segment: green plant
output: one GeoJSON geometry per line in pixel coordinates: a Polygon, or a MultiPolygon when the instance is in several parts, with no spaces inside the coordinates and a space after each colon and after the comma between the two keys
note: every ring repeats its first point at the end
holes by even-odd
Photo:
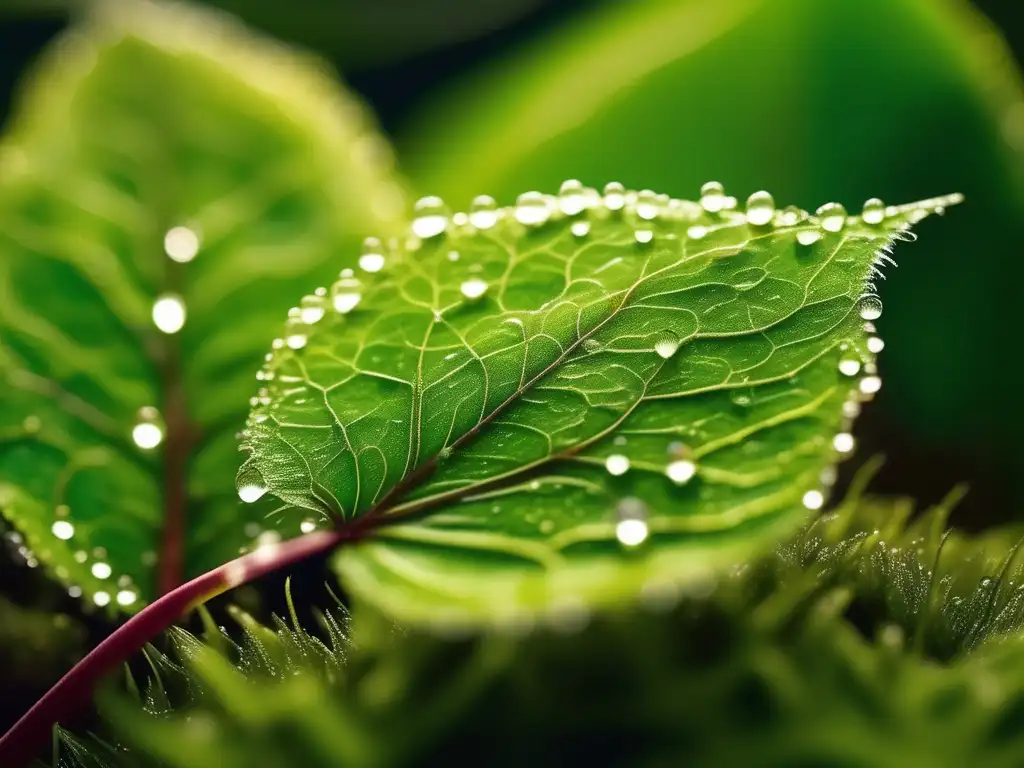
{"type": "Polygon", "coordinates": [[[146,650],[151,672],[101,699],[108,731],[84,737],[59,729],[55,759],[62,765],[434,764],[453,760],[468,727],[477,757],[510,764],[606,743],[603,760],[879,764],[928,753],[938,760],[1008,761],[1021,705],[1014,668],[1024,607],[1012,530],[977,540],[944,533],[950,503],[910,523],[908,502],[849,495],[834,514],[816,517],[836,481],[835,463],[853,450],[852,421],[880,388],[877,279],[912,226],[962,200],[958,194],[897,206],[872,198],[851,215],[837,202],[807,212],[757,190],[742,203],[709,181],[692,202],[611,182],[599,190],[569,179],[553,194],[523,192],[506,208],[484,194],[456,214],[438,197],[422,197],[405,223],[405,186],[364,110],[309,61],[205,11],[142,2],[98,2],[43,62],[0,151],[0,511],[21,534],[28,552],[73,593],[124,622],[77,665],[0,741],[3,764],[30,761],[59,721],[87,705],[97,681],[167,629],[175,651],[146,650]],[[269,627],[235,608],[241,643],[203,612],[203,639],[172,626],[196,606],[223,592],[326,553],[355,613],[319,612],[320,636],[298,619],[311,608],[289,592],[290,621],[269,627]],[[602,685],[638,703],[617,731],[599,735],[614,714],[599,697],[575,718],[553,719],[574,700],[573,687],[604,659],[615,660],[602,685]],[[899,726],[891,742],[860,743],[890,708],[883,699],[896,678],[899,726]],[[731,723],[707,733],[696,724],[706,700],[758,735],[744,747],[731,723]],[[836,738],[799,736],[810,720],[836,738]],[[537,693],[553,665],[566,679],[537,693]],[[835,706],[814,707],[820,689],[835,706]]]}

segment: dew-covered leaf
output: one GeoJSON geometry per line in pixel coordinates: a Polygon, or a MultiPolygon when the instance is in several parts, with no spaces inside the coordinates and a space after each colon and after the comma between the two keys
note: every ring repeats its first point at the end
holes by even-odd
{"type": "Polygon", "coordinates": [[[643,590],[673,589],[703,581],[714,569],[747,557],[801,524],[806,509],[821,507],[836,457],[853,449],[847,424],[880,385],[874,362],[880,344],[870,323],[882,310],[871,284],[889,246],[914,221],[956,199],[943,199],[897,208],[872,205],[858,218],[831,204],[811,217],[796,209],[777,210],[767,192],[751,195],[744,215],[717,184],[706,184],[699,204],[608,184],[602,194],[567,181],[558,196],[524,193],[513,208],[496,210],[492,199],[478,198],[469,214],[451,216],[438,198],[421,199],[408,239],[370,248],[354,271],[302,301],[310,314],[293,317],[262,373],[267,382],[250,417],[243,448],[251,452],[239,475],[239,495],[254,500],[267,491],[314,516],[353,519],[368,539],[340,551],[338,563],[347,587],[404,619],[438,621],[514,621],[545,610],[574,617],[591,605],[621,602],[643,590]]]}
{"type": "Polygon", "coordinates": [[[339,253],[355,253],[362,228],[387,230],[402,215],[402,192],[389,175],[387,147],[368,123],[361,106],[344,94],[318,64],[256,37],[217,14],[144,2],[99,2],[46,56],[27,88],[0,156],[0,509],[26,536],[27,545],[65,582],[97,603],[128,606],[236,556],[264,526],[269,505],[242,506],[232,483],[240,462],[235,435],[243,427],[253,378],[282,312],[308,282],[337,274],[339,253]]]}

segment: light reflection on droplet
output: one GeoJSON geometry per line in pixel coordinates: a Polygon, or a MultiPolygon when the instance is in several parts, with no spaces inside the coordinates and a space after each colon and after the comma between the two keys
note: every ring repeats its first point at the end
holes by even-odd
{"type": "Polygon", "coordinates": [[[880,390],[882,383],[881,378],[877,376],[866,376],[860,380],[859,385],[860,391],[865,394],[872,394],[876,393],[880,390]]]}
{"type": "Polygon", "coordinates": [[[855,376],[860,370],[861,366],[861,362],[854,358],[847,358],[840,361],[838,366],[839,372],[846,376],[855,376]]]}
{"type": "Polygon", "coordinates": [[[836,434],[833,440],[833,446],[837,452],[845,454],[852,452],[855,446],[855,438],[849,433],[845,432],[841,432],[836,434]]]}
{"type": "Polygon", "coordinates": [[[94,577],[98,579],[108,579],[112,573],[112,569],[110,565],[104,562],[95,562],[91,568],[91,572],[94,577]]]}
{"type": "Polygon", "coordinates": [[[804,507],[810,510],[818,510],[824,505],[824,496],[819,490],[810,490],[805,493],[802,500],[804,507]]]}
{"type": "Polygon", "coordinates": [[[477,299],[483,296],[488,291],[488,283],[479,278],[472,278],[463,282],[460,287],[461,292],[467,299],[477,299]]]}
{"type": "Polygon", "coordinates": [[[616,536],[620,543],[626,546],[633,547],[638,546],[646,540],[649,532],[647,523],[643,520],[639,519],[626,519],[618,522],[616,526],[616,536]]]}
{"type": "Polygon", "coordinates": [[[51,529],[54,536],[59,539],[64,540],[70,540],[74,535],[74,527],[71,522],[64,520],[57,520],[52,524],[51,529]]]}
{"type": "Polygon", "coordinates": [[[876,354],[881,352],[884,348],[885,345],[883,340],[879,337],[870,337],[867,341],[867,347],[869,351],[876,354]]]}
{"type": "Polygon", "coordinates": [[[154,323],[159,330],[167,334],[175,334],[182,329],[186,321],[186,311],[184,303],[180,296],[170,294],[166,294],[157,298],[152,309],[152,318],[154,323]]]}
{"type": "Polygon", "coordinates": [[[111,600],[110,594],[104,591],[98,591],[93,596],[93,601],[98,607],[103,607],[109,604],[111,600]]]}
{"type": "Polygon", "coordinates": [[[137,598],[137,594],[131,590],[124,589],[119,591],[116,596],[116,600],[119,605],[127,607],[128,606],[133,605],[137,598]]]}
{"type": "Polygon", "coordinates": [[[181,226],[176,226],[167,231],[164,237],[164,249],[167,256],[174,261],[180,263],[186,263],[194,259],[198,252],[200,245],[200,241],[197,233],[187,227],[181,226]]]}
{"type": "Polygon", "coordinates": [[[696,465],[692,462],[688,460],[676,460],[667,465],[666,470],[666,474],[671,481],[678,485],[683,485],[693,478],[696,473],[696,465]]]}
{"type": "Polygon", "coordinates": [[[625,455],[619,454],[612,454],[607,457],[605,463],[606,470],[613,476],[620,476],[626,473],[630,467],[630,461],[625,455]]]}

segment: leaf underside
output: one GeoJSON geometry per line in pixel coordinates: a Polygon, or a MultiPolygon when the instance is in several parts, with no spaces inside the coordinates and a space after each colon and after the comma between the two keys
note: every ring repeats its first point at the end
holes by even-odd
{"type": "Polygon", "coordinates": [[[871,224],[832,208],[817,219],[795,209],[758,211],[738,213],[733,199],[711,192],[698,204],[608,187],[604,196],[568,182],[560,197],[524,194],[515,208],[495,210],[481,200],[471,214],[447,218],[438,200],[423,200],[407,240],[391,240],[363,269],[304,299],[268,360],[242,447],[251,454],[239,474],[239,492],[254,498],[265,491],[324,518],[364,518],[375,529],[365,540],[341,550],[336,561],[348,589],[404,620],[450,625],[528,621],[541,612],[570,622],[591,606],[618,603],[642,592],[689,588],[794,530],[828,490],[837,453],[850,449],[845,432],[860,403],[877,389],[872,337],[872,275],[891,242],[916,221],[955,198],[889,208],[871,224]]]}
{"type": "Polygon", "coordinates": [[[403,200],[361,107],[344,95],[318,64],[259,39],[216,14],[143,2],[100,2],[49,54],[31,82],[3,148],[0,163],[0,510],[24,533],[28,546],[60,579],[95,602],[133,608],[155,595],[154,571],[162,557],[181,560],[169,583],[202,573],[238,555],[266,525],[269,505],[241,506],[232,482],[240,462],[235,434],[244,426],[251,380],[290,294],[339,268],[325,257],[354,248],[364,227],[386,229],[401,218],[403,200]],[[154,324],[156,301],[173,293],[188,311],[180,333],[164,334],[154,324]]]}

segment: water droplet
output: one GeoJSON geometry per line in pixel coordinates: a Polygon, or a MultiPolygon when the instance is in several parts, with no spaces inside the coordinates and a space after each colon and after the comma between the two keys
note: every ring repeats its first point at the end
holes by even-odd
{"type": "Polygon", "coordinates": [[[644,220],[653,220],[657,218],[659,211],[658,199],[656,194],[651,190],[644,190],[638,193],[634,209],[638,217],[644,220]]]}
{"type": "Polygon", "coordinates": [[[563,213],[570,216],[575,215],[583,211],[586,206],[586,200],[582,184],[579,180],[572,179],[564,181],[559,191],[559,207],[563,213]]]}
{"type": "Polygon", "coordinates": [[[71,522],[64,520],[57,520],[52,524],[51,529],[54,536],[59,539],[64,540],[68,540],[72,538],[74,534],[74,527],[71,522]]]}
{"type": "Polygon", "coordinates": [[[522,224],[529,226],[540,226],[548,221],[552,213],[547,197],[538,191],[531,191],[518,196],[514,216],[522,224]]]}
{"type": "Polygon", "coordinates": [[[236,480],[236,486],[239,497],[243,503],[254,503],[264,496],[268,491],[262,474],[254,467],[244,467],[240,470],[236,480]]]}
{"type": "Polygon", "coordinates": [[[844,358],[838,363],[838,368],[841,373],[846,376],[855,376],[860,371],[861,365],[860,359],[852,358],[844,358]]]}
{"type": "Polygon", "coordinates": [[[553,520],[549,519],[545,519],[539,523],[539,529],[540,533],[545,534],[550,534],[555,529],[555,524],[553,520]]]}
{"type": "Polygon", "coordinates": [[[813,244],[820,240],[822,236],[820,231],[816,229],[810,230],[801,230],[796,233],[797,242],[801,245],[808,246],[813,244]]]}
{"type": "Polygon", "coordinates": [[[775,211],[775,204],[772,196],[768,191],[761,190],[750,195],[746,204],[746,215],[748,222],[756,226],[763,226],[768,224],[772,221],[775,211]]]}
{"type": "Polygon", "coordinates": [[[621,500],[618,504],[616,510],[618,521],[616,528],[616,538],[624,545],[630,547],[638,546],[647,539],[649,532],[646,520],[647,514],[645,505],[641,500],[633,497],[629,497],[621,500]]]}
{"type": "Polygon", "coordinates": [[[328,306],[328,302],[326,297],[314,294],[305,296],[300,303],[299,319],[304,323],[310,325],[317,323],[324,317],[328,306]]]}
{"type": "Polygon", "coordinates": [[[447,229],[449,218],[449,212],[447,206],[441,198],[434,196],[426,196],[417,201],[414,206],[414,218],[411,226],[413,234],[422,239],[428,239],[441,234],[447,229]]]}
{"type": "Polygon", "coordinates": [[[176,226],[167,231],[164,237],[164,249],[167,256],[174,261],[180,263],[190,262],[197,255],[200,245],[200,240],[196,232],[184,226],[176,226]]]}
{"type": "Polygon", "coordinates": [[[844,432],[836,434],[833,440],[833,446],[837,452],[844,454],[852,452],[855,446],[855,439],[850,433],[844,432]]]}
{"type": "Polygon", "coordinates": [[[385,258],[383,254],[383,249],[381,241],[375,237],[368,237],[364,240],[362,251],[359,260],[359,265],[362,270],[371,273],[379,272],[385,266],[385,258]]]}
{"type": "Polygon", "coordinates": [[[693,462],[686,460],[676,460],[667,465],[666,470],[666,474],[671,481],[679,486],[688,483],[696,473],[696,466],[693,462]]]}
{"type": "Polygon", "coordinates": [[[790,205],[785,208],[782,213],[781,222],[784,226],[794,226],[804,219],[806,218],[806,212],[794,205],[790,205]]]}
{"type": "Polygon", "coordinates": [[[307,534],[313,532],[317,527],[316,521],[307,518],[300,523],[300,531],[307,534]]]}
{"type": "Polygon", "coordinates": [[[341,314],[346,314],[351,311],[360,303],[362,296],[362,282],[346,270],[333,285],[331,289],[331,299],[334,309],[341,314]]]}
{"type": "Polygon", "coordinates": [[[859,388],[862,393],[869,395],[877,393],[880,389],[882,384],[881,378],[877,376],[866,376],[859,381],[859,388]]]}
{"type": "Polygon", "coordinates": [[[843,403],[842,409],[843,415],[850,419],[855,418],[861,413],[861,404],[856,400],[848,400],[843,403]]]}
{"type": "Polygon", "coordinates": [[[871,296],[866,296],[861,301],[859,311],[860,317],[865,320],[874,320],[879,318],[882,314],[883,308],[882,303],[877,297],[871,296]]]}
{"type": "Polygon", "coordinates": [[[585,220],[579,220],[573,222],[570,226],[570,230],[573,235],[577,237],[584,237],[590,232],[590,223],[585,220]]]}
{"type": "Polygon", "coordinates": [[[467,298],[473,300],[481,298],[488,290],[488,283],[479,278],[471,278],[462,283],[460,288],[463,295],[467,298]]]}
{"type": "Polygon", "coordinates": [[[82,593],[82,589],[77,586],[70,586],[67,591],[69,596],[73,598],[77,598],[81,597],[82,593]]]}
{"type": "Polygon", "coordinates": [[[625,191],[624,187],[621,183],[612,181],[606,184],[603,190],[604,202],[606,208],[610,211],[617,211],[623,209],[625,202],[625,191]]]}
{"type": "Polygon", "coordinates": [[[96,562],[91,567],[91,572],[94,577],[102,580],[110,577],[112,573],[112,569],[110,565],[104,562],[96,562]]]}
{"type": "Polygon", "coordinates": [[[137,595],[133,590],[123,589],[118,592],[116,596],[116,600],[119,605],[126,607],[131,605],[137,600],[137,595]]]}
{"type": "Polygon", "coordinates": [[[704,210],[710,213],[716,213],[722,210],[726,203],[726,199],[723,185],[715,181],[709,181],[702,186],[700,192],[700,203],[704,210]]]}
{"type": "Polygon", "coordinates": [[[102,607],[109,605],[111,598],[108,592],[102,591],[97,591],[93,596],[93,601],[97,606],[102,607]]]}
{"type": "Polygon", "coordinates": [[[838,232],[842,230],[845,225],[846,219],[846,210],[841,204],[833,202],[821,206],[817,209],[816,214],[820,221],[821,227],[828,232],[838,232]]]}
{"type": "Polygon", "coordinates": [[[152,309],[152,318],[154,323],[159,330],[167,334],[175,334],[183,328],[186,320],[186,310],[184,302],[181,297],[173,294],[164,294],[157,298],[152,309]]]}
{"type": "Polygon", "coordinates": [[[869,351],[876,354],[881,352],[884,348],[885,345],[883,340],[879,337],[870,337],[867,341],[867,347],[869,351]]]}
{"type": "Polygon", "coordinates": [[[607,457],[605,463],[605,467],[609,474],[616,476],[620,476],[626,473],[630,467],[630,461],[625,455],[619,454],[612,454],[607,457]]]}
{"type": "Polygon", "coordinates": [[[634,234],[636,242],[643,244],[647,244],[653,241],[654,232],[650,230],[637,230],[634,234]]]}
{"type": "Polygon", "coordinates": [[[706,227],[699,225],[689,226],[687,230],[687,237],[694,240],[698,240],[706,236],[708,231],[706,227]]]}
{"type": "Polygon", "coordinates": [[[819,490],[809,490],[803,495],[802,502],[804,507],[810,510],[818,510],[824,505],[824,496],[819,490]]]}
{"type": "Polygon", "coordinates": [[[679,348],[680,342],[678,335],[671,331],[663,331],[655,341],[654,350],[662,359],[668,359],[675,355],[679,348]]]}
{"type": "Polygon", "coordinates": [[[885,205],[883,201],[877,198],[872,198],[867,200],[864,204],[861,217],[864,223],[871,225],[876,225],[882,223],[885,218],[885,205]]]}
{"type": "Polygon", "coordinates": [[[151,450],[160,445],[164,437],[164,432],[159,412],[154,407],[144,407],[137,413],[137,421],[132,430],[132,439],[138,447],[144,450],[151,450]]]}
{"type": "Polygon", "coordinates": [[[469,216],[469,220],[472,225],[478,229],[483,230],[489,229],[496,224],[498,217],[497,205],[495,199],[488,195],[480,195],[472,200],[469,216]]]}

